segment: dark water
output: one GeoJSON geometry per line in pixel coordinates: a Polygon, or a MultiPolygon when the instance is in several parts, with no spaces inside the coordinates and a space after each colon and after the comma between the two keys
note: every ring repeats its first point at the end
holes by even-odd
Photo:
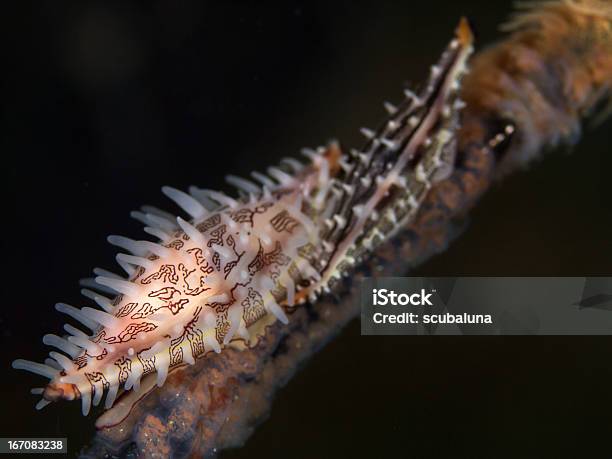
{"type": "MultiPolygon", "coordinates": [[[[67,436],[74,452],[91,433],[93,420],[80,418],[78,404],[60,404],[35,413],[28,389],[40,384],[41,378],[8,368],[15,357],[43,360],[42,334],[59,331],[63,320],[52,308],[55,301],[83,304],[76,281],[96,266],[114,269],[114,251],[104,240],[111,232],[141,238],[140,224],[129,220],[128,213],[144,202],[172,209],[158,190],[164,183],[184,189],[191,184],[222,190],[225,173],[243,175],[336,136],[345,146],[361,146],[358,127],[374,125],[383,115],[381,100],[399,101],[403,82],[419,82],[449,38],[460,14],[470,17],[481,44],[497,37],[496,27],[510,10],[509,3],[478,1],[286,3],[260,5],[235,2],[166,2],[150,2],[22,2],[0,15],[3,58],[0,139],[5,203],[2,246],[4,268],[0,314],[1,373],[0,436],[67,436]]],[[[605,337],[361,337],[355,321],[278,394],[269,418],[243,448],[222,457],[581,457],[607,444],[612,426],[612,339],[605,337]]],[[[545,160],[497,185],[474,211],[467,231],[450,249],[418,269],[418,275],[591,275],[612,273],[612,193],[609,186],[611,123],[586,132],[583,142],[571,152],[553,151],[545,160]]]]}

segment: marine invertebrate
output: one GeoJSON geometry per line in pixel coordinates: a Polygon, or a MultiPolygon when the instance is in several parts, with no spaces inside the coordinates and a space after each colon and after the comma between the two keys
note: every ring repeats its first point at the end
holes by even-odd
{"type": "MultiPolygon", "coordinates": [[[[43,396],[37,409],[59,399],[80,399],[84,415],[106,395],[105,407],[111,409],[120,390],[146,393],[155,384],[162,386],[169,372],[191,363],[211,352],[221,352],[223,346],[242,348],[256,345],[270,323],[277,319],[287,324],[287,313],[324,292],[333,292],[344,276],[413,219],[432,185],[448,177],[454,166],[459,113],[465,104],[458,98],[460,83],[472,45],[472,36],[466,21],[462,20],[454,37],[431,72],[427,83],[419,94],[406,90],[405,99],[397,108],[387,104],[389,118],[375,131],[361,129],[368,141],[364,149],[345,156],[336,144],[316,151],[305,150],[309,165],[286,158],[279,167],[270,167],[267,175],[252,173],[259,184],[232,176],[227,180],[238,188],[239,196],[235,199],[215,191],[192,188],[188,194],[167,186],[162,190],[189,215],[189,221],[147,206],[132,215],[148,226],[144,229],[160,241],[136,241],[118,236],[109,237],[110,242],[129,251],[116,257],[128,278],[97,270],[94,282],[87,281],[84,295],[94,301],[100,309],[57,304],[57,309],[91,329],[90,335],[67,323],[66,336],[46,335],[42,341],[65,353],[53,351],[45,364],[17,359],[12,365],[50,378],[48,386],[33,391],[43,396]],[[111,299],[102,294],[117,295],[111,299]]],[[[120,420],[123,409],[104,419],[120,420]]]]}
{"type": "MultiPolygon", "coordinates": [[[[471,73],[464,81],[462,97],[467,103],[458,137],[460,146],[449,177],[431,186],[413,219],[379,247],[369,261],[356,267],[356,276],[345,280],[346,284],[364,274],[396,274],[405,271],[407,267],[445,248],[454,233],[455,220],[465,214],[500,173],[511,171],[538,156],[544,148],[562,141],[576,142],[576,129],[567,130],[565,121],[574,126],[603,99],[610,80],[609,54],[609,36],[605,31],[610,15],[595,2],[563,2],[546,4],[529,13],[529,19],[502,43],[475,55],[471,73]],[[506,125],[516,129],[509,143],[504,135],[506,125]]],[[[119,454],[136,451],[146,455],[163,448],[204,454],[237,442],[251,431],[254,424],[266,410],[270,395],[289,378],[297,365],[314,352],[357,312],[356,298],[337,286],[341,301],[335,305],[330,296],[291,311],[289,326],[270,324],[256,346],[242,350],[229,348],[173,372],[165,385],[142,400],[122,422],[114,426],[125,414],[112,410],[102,416],[100,426],[106,427],[98,433],[90,450],[84,454],[97,457],[109,451],[119,454]]]]}
{"type": "Polygon", "coordinates": [[[461,227],[463,218],[496,179],[536,159],[550,146],[578,141],[581,120],[608,98],[612,75],[610,23],[612,19],[609,3],[596,1],[538,2],[518,16],[510,28],[512,33],[496,44],[476,54],[470,64],[470,72],[462,82],[461,97],[467,104],[461,116],[462,126],[458,134],[458,150],[453,170],[449,176],[431,187],[414,219],[378,248],[368,261],[356,267],[356,274],[346,281],[337,301],[328,296],[295,311],[288,326],[271,325],[259,346],[241,352],[230,350],[170,375],[168,384],[142,401],[125,420],[116,426],[100,430],[83,457],[95,457],[105,453],[123,455],[134,452],[146,455],[162,449],[174,452],[183,451],[206,455],[227,447],[240,445],[266,414],[275,391],[287,381],[298,367],[359,313],[356,287],[361,276],[397,275],[446,248],[461,227]],[[507,125],[515,129],[510,139],[504,134],[507,125]],[[181,428],[171,428],[179,419],[181,428]]]}

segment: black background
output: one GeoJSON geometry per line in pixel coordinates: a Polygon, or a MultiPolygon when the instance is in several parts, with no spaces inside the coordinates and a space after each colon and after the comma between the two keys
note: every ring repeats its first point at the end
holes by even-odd
{"type": "MultiPolygon", "coordinates": [[[[72,452],[93,432],[93,418],[81,419],[79,404],[55,404],[35,413],[29,388],[40,384],[42,378],[9,369],[13,358],[44,359],[43,333],[58,332],[64,319],[52,309],[57,300],[84,306],[76,280],[89,275],[93,266],[113,268],[115,251],[104,240],[111,232],[143,238],[139,223],[129,220],[128,212],[145,203],[176,210],[158,189],[166,184],[184,189],[191,184],[227,190],[222,178],[228,173],[243,175],[336,137],[346,146],[361,146],[358,127],[375,125],[383,115],[382,100],[400,101],[402,84],[420,82],[450,37],[460,15],[467,15],[476,29],[480,47],[500,36],[496,29],[510,11],[509,3],[488,1],[243,3],[163,0],[150,2],[16,2],[4,5],[0,20],[2,71],[0,141],[4,203],[0,327],[1,436],[68,436],[72,452]]],[[[605,337],[360,337],[356,320],[305,367],[276,397],[270,417],[244,446],[221,457],[578,457],[609,444],[612,414],[612,339],[605,337]]],[[[587,131],[579,147],[559,150],[495,187],[474,211],[467,231],[444,253],[419,268],[415,275],[612,275],[612,194],[608,185],[610,167],[610,123],[587,131]]]]}

